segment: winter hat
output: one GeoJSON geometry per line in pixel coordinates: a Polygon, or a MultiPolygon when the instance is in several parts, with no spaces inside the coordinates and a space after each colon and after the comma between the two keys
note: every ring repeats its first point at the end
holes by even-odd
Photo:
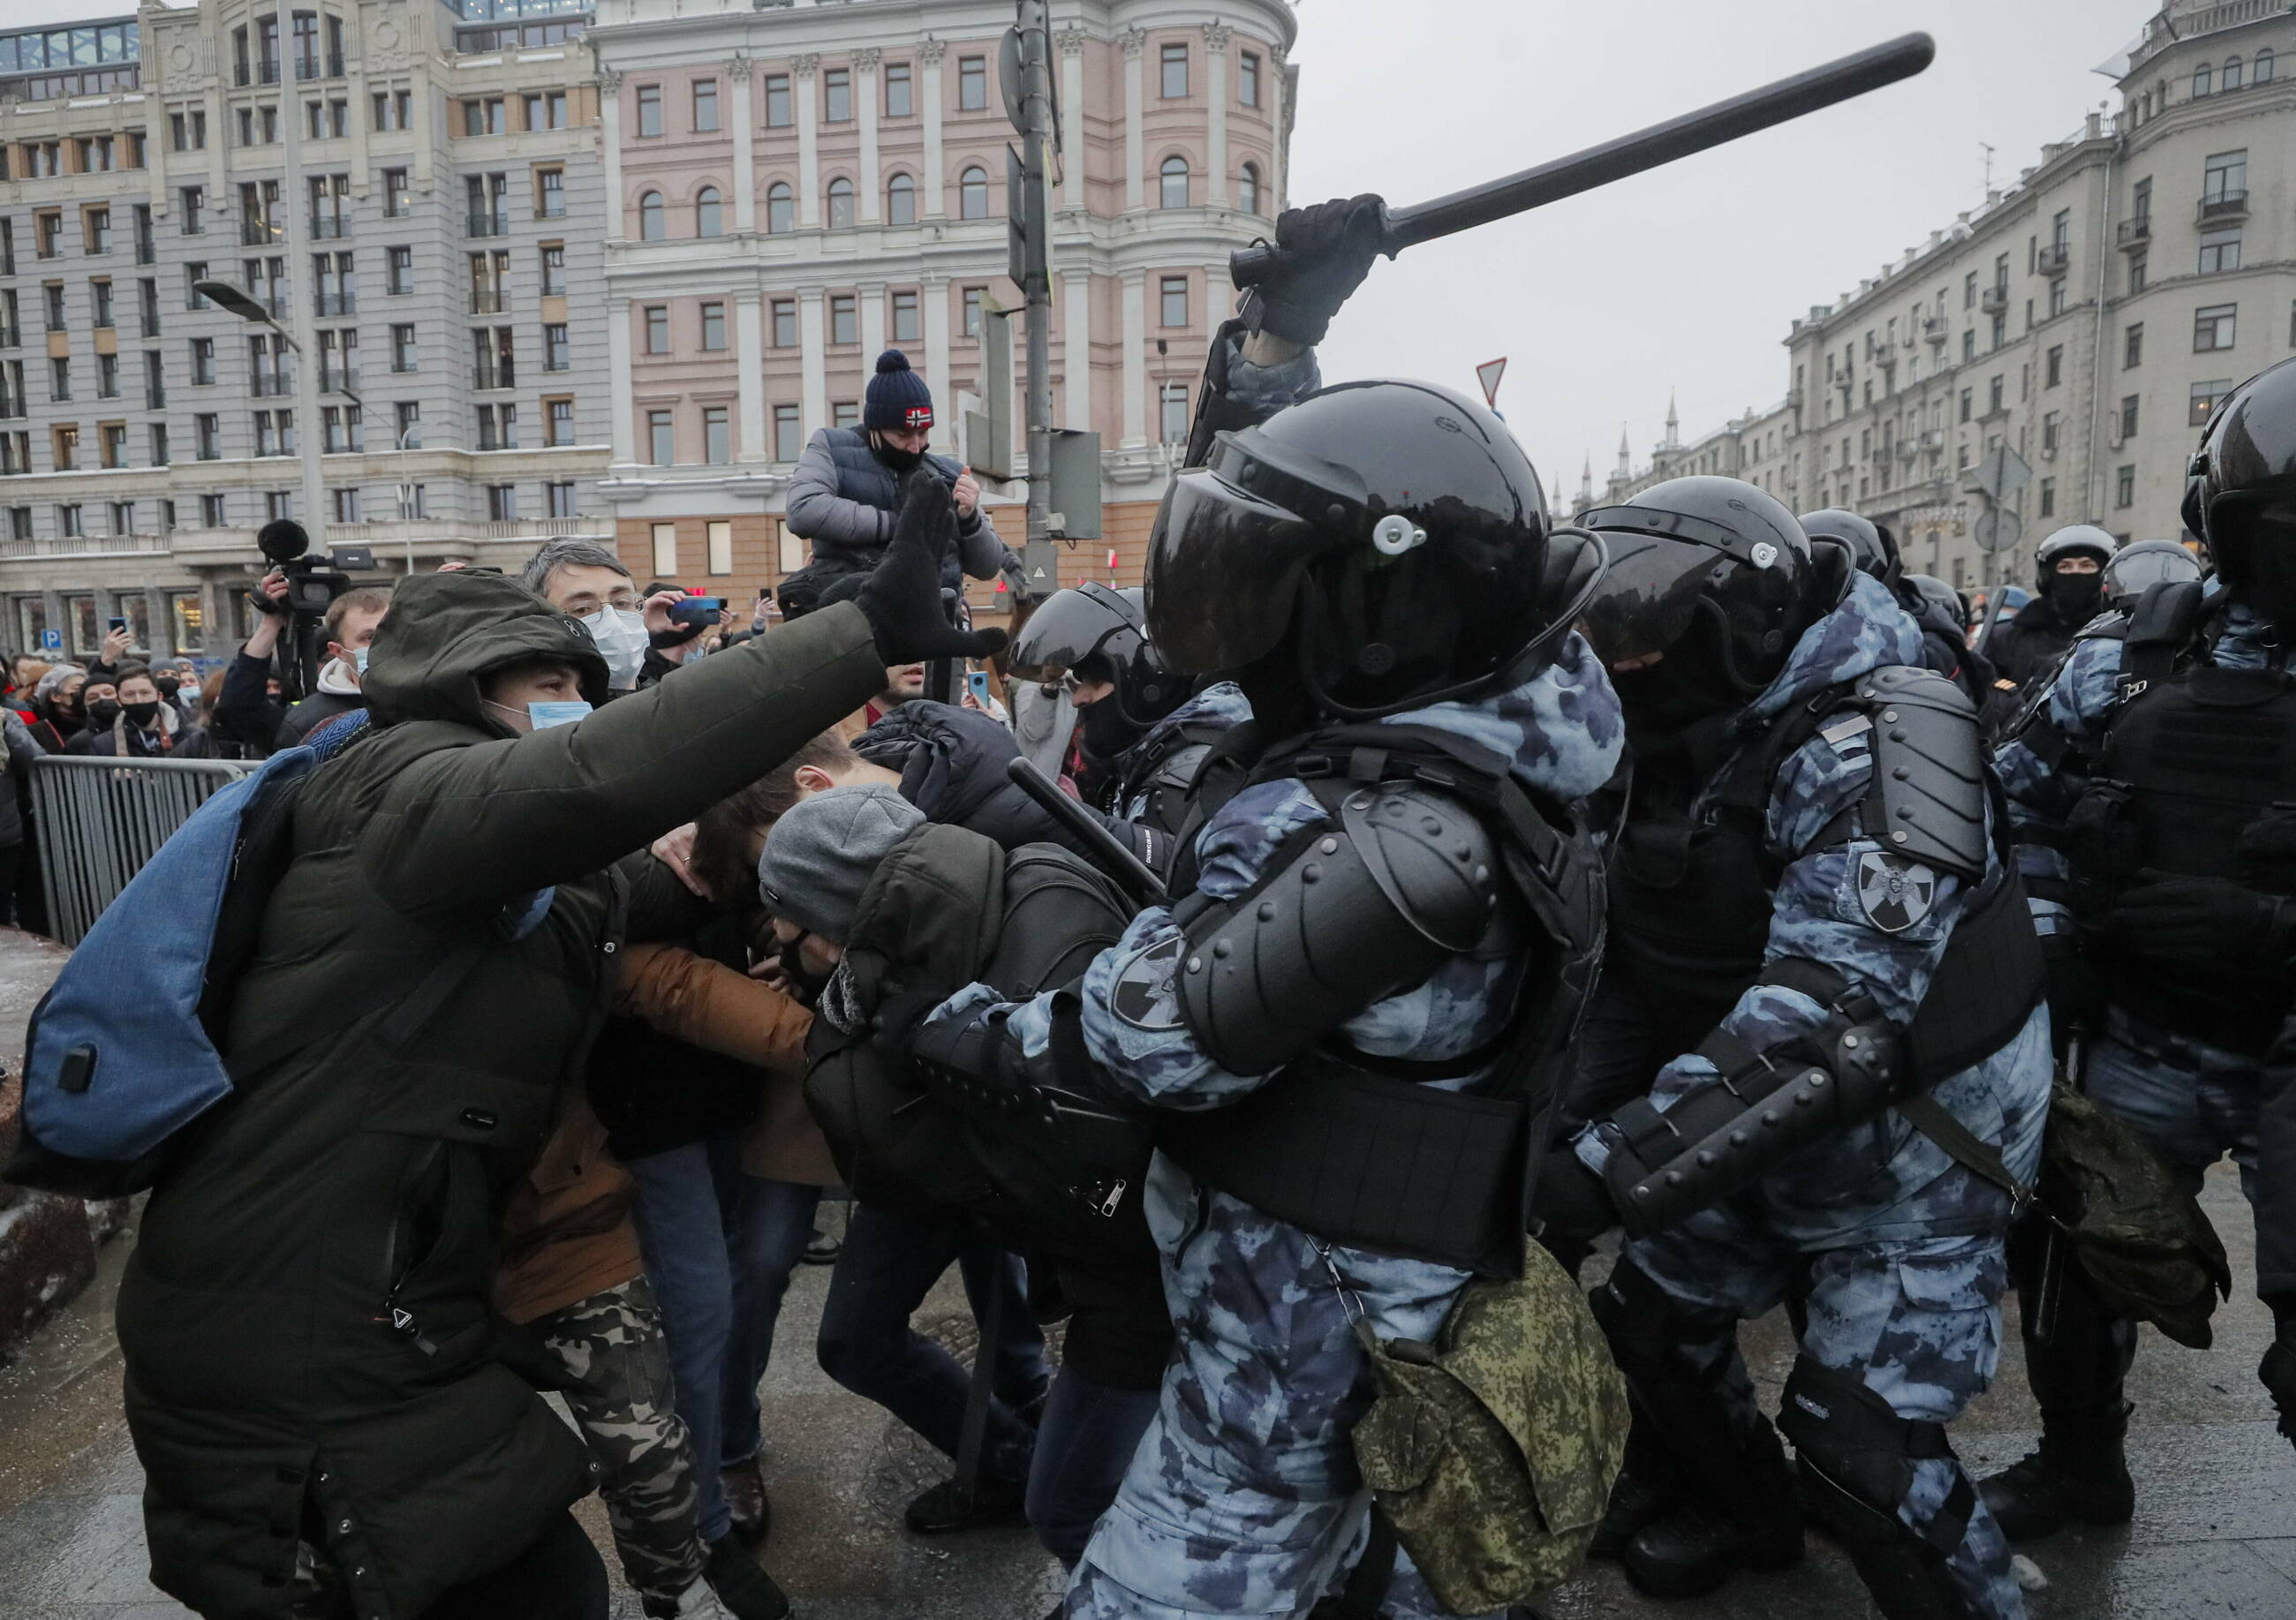
{"type": "Polygon", "coordinates": [[[802,799],[774,822],[758,868],[761,899],[770,909],[834,945],[847,943],[862,896],[880,863],[900,839],[926,822],[922,814],[888,785],[870,784],[834,787],[802,799]]]}
{"type": "Polygon", "coordinates": [[[933,404],[928,386],[911,368],[907,356],[898,349],[887,349],[877,358],[875,372],[865,390],[864,426],[871,430],[930,429],[934,422],[933,404]]]}

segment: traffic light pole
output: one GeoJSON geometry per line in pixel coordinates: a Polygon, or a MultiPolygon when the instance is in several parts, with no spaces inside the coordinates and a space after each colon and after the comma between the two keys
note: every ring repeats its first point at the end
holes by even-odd
{"type": "Polygon", "coordinates": [[[1025,411],[1029,470],[1026,536],[1030,543],[1050,539],[1052,397],[1050,373],[1050,326],[1052,315],[1049,264],[1048,155],[1054,140],[1048,16],[1046,0],[1018,0],[1018,20],[1023,78],[1022,159],[1026,211],[1024,273],[1021,289],[1025,299],[1027,355],[1025,411]]]}

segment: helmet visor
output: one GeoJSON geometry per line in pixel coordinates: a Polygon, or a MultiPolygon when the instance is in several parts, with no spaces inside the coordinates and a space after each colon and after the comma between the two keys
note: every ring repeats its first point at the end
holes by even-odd
{"type": "Polygon", "coordinates": [[[1168,669],[1188,674],[1238,669],[1276,647],[1290,626],[1301,575],[1308,560],[1327,543],[1322,535],[1291,511],[1239,490],[1208,468],[1196,468],[1176,476],[1158,517],[1146,568],[1146,612],[1151,639],[1168,669]]]}
{"type": "Polygon", "coordinates": [[[1140,640],[1129,621],[1096,592],[1088,587],[1057,592],[1037,608],[1013,643],[1009,660],[1015,667],[1049,680],[1074,671],[1095,653],[1114,664],[1128,661],[1140,640]]]}
{"type": "Polygon", "coordinates": [[[1665,651],[1685,634],[1710,582],[1735,565],[1730,555],[1704,545],[1660,536],[1606,529],[1601,532],[1610,552],[1609,569],[1582,617],[1582,628],[1598,658],[1608,666],[1665,651]]]}

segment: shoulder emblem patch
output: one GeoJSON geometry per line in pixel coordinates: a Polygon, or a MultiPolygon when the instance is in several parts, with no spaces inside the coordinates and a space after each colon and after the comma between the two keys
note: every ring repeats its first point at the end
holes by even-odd
{"type": "Polygon", "coordinates": [[[1183,1025],[1175,976],[1187,943],[1183,936],[1175,935],[1135,952],[1119,966],[1111,995],[1111,1008],[1121,1021],[1136,1028],[1158,1032],[1178,1028],[1183,1025]]]}
{"type": "Polygon", "coordinates": [[[1933,908],[1938,884],[1937,875],[1928,865],[1887,851],[1868,851],[1860,855],[1857,871],[1857,896],[1860,908],[1868,921],[1883,933],[1898,934],[1919,923],[1933,908]]]}

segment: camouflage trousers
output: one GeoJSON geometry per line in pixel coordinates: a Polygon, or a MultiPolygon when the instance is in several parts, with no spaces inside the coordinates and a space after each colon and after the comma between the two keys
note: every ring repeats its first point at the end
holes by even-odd
{"type": "MultiPolygon", "coordinates": [[[[1369,1496],[1355,1464],[1349,1436],[1374,1395],[1366,1358],[1349,1324],[1359,1307],[1381,1338],[1431,1338],[1469,1275],[1431,1264],[1336,1248],[1325,1252],[1306,1233],[1198,1182],[1160,1155],[1145,1184],[1145,1213],[1162,1255],[1165,1290],[1179,1342],[1161,1390],[1159,1412],[1073,1575],[1062,1613],[1078,1620],[1171,1620],[1212,1616],[1292,1620],[1341,1583],[1367,1534],[1369,1496]]],[[[1382,1615],[1403,1620],[1445,1616],[1406,1556],[1400,1552],[1382,1615]]]]}
{"type": "MultiPolygon", "coordinates": [[[[1748,1429],[1767,1423],[1738,1346],[1735,1326],[1773,1310],[1791,1292],[1806,1299],[1807,1319],[1800,1350],[1824,1366],[1855,1375],[1904,1419],[1948,1423],[1990,1383],[1997,1364],[2007,1265],[1998,1233],[1875,1241],[1805,1253],[1769,1231],[1748,1201],[1703,1210],[1670,1231],[1628,1243],[1624,1255],[1672,1298],[1685,1334],[1675,1346],[1685,1380],[1716,1390],[1732,1421],[1748,1429]]],[[[2026,1609],[2005,1538],[1979,1497],[1947,1567],[1974,1613],[1996,1620],[2022,1620],[2026,1609]]],[[[1968,1476],[1951,1455],[1919,1460],[1898,1516],[1914,1532],[1930,1524],[1968,1476]]]]}
{"type": "Polygon", "coordinates": [[[601,1292],[531,1324],[571,1385],[563,1395],[600,1469],[598,1483],[626,1577],[641,1597],[671,1600],[701,1578],[707,1556],[697,1528],[698,1485],[689,1435],[674,1404],[674,1387],[661,1318],[649,1282],[643,1276],[601,1292]]]}

